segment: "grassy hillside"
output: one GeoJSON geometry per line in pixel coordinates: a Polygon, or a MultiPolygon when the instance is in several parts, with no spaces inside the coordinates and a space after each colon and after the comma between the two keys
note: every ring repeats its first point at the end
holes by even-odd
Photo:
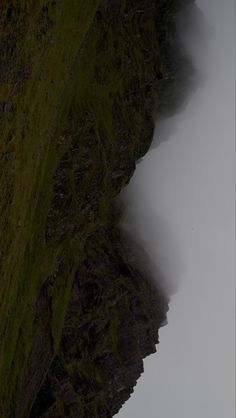
{"type": "Polygon", "coordinates": [[[68,113],[73,94],[73,82],[78,61],[78,54],[94,17],[100,1],[92,0],[85,6],[83,1],[66,1],[60,2],[30,1],[1,2],[0,11],[0,49],[1,53],[0,64],[0,127],[1,131],[0,200],[1,225],[0,240],[1,255],[0,266],[1,285],[0,290],[0,337],[1,341],[0,354],[0,401],[1,417],[10,417],[14,407],[17,388],[24,365],[30,351],[36,331],[33,326],[34,316],[34,302],[43,283],[54,269],[59,252],[63,252],[64,243],[56,248],[49,248],[44,240],[46,219],[52,193],[52,177],[64,151],[58,147],[58,137],[68,113]]]}

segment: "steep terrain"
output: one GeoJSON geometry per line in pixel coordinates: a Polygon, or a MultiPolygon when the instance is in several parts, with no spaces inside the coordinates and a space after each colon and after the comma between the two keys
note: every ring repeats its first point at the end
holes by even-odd
{"type": "Polygon", "coordinates": [[[122,245],[112,203],[121,190],[129,181],[135,169],[135,163],[149,149],[153,132],[153,118],[174,111],[179,104],[189,82],[190,66],[183,54],[176,38],[174,19],[181,7],[193,2],[173,0],[93,0],[86,2],[69,0],[39,1],[5,1],[0,4],[0,125],[1,133],[0,176],[0,269],[1,275],[0,298],[0,417],[5,418],[19,418],[32,417],[105,417],[114,415],[129,396],[142,370],[142,358],[154,351],[158,340],[158,329],[165,320],[167,301],[161,291],[147,278],[143,278],[128,262],[122,245]]]}

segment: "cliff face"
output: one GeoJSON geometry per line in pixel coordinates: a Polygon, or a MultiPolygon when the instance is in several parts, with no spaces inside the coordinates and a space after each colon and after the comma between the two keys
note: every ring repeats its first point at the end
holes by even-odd
{"type": "Polygon", "coordinates": [[[4,200],[2,209],[5,239],[1,244],[4,248],[0,253],[3,277],[2,321],[0,331],[3,343],[1,349],[1,413],[3,418],[72,417],[109,417],[117,413],[132,391],[143,369],[143,358],[153,352],[158,341],[158,330],[165,320],[169,302],[159,288],[148,278],[144,277],[129,263],[119,235],[113,200],[129,181],[134,171],[136,160],[143,156],[150,146],[153,133],[153,114],[165,114],[178,106],[188,81],[191,67],[183,54],[177,41],[174,20],[181,7],[192,2],[173,0],[115,0],[91,1],[88,6],[78,2],[60,0],[38,5],[18,6],[14,4],[2,5],[2,17],[5,31],[1,47],[9,64],[9,72],[3,72],[3,94],[8,93],[8,100],[2,101],[1,125],[5,134],[2,184],[4,200]],[[15,65],[19,70],[17,74],[12,60],[12,54],[16,57],[15,65]],[[17,51],[23,51],[20,60],[17,51]]]}

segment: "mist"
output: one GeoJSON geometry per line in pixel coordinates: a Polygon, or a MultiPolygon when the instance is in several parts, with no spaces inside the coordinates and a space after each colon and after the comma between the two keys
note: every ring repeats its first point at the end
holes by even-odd
{"type": "Polygon", "coordinates": [[[199,80],[176,115],[161,120],[157,119],[153,145],[147,155],[139,162],[134,176],[122,196],[126,208],[122,227],[147,251],[152,277],[161,277],[166,291],[171,297],[168,325],[161,329],[158,353],[144,362],[145,373],[140,380],[132,397],[118,414],[120,418],[158,418],[223,418],[234,418],[234,350],[235,346],[234,331],[234,286],[235,268],[234,263],[235,245],[234,241],[235,211],[235,146],[234,142],[235,128],[234,87],[235,81],[235,23],[234,2],[230,0],[198,0],[197,4],[203,17],[194,21],[199,26],[189,24],[186,20],[178,20],[179,33],[199,76],[199,80]]]}

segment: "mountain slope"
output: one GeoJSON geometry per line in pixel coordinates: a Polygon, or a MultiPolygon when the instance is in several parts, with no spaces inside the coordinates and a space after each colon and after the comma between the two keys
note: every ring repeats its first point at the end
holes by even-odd
{"type": "Polygon", "coordinates": [[[158,339],[158,329],[165,317],[167,301],[148,279],[142,278],[127,262],[117,230],[112,203],[121,190],[129,181],[135,169],[135,162],[149,149],[153,132],[153,115],[166,113],[167,109],[175,110],[188,80],[189,64],[180,49],[176,38],[174,17],[184,3],[172,0],[146,1],[122,0],[81,2],[59,0],[34,2],[2,1],[0,8],[1,23],[0,42],[1,59],[0,112],[1,148],[0,180],[1,202],[0,266],[1,278],[0,301],[0,400],[0,414],[2,418],[27,417],[43,384],[31,416],[109,416],[117,411],[128,397],[142,369],[142,358],[153,351],[158,339]],[[101,292],[100,306],[90,306],[92,297],[96,299],[96,290],[101,292]],[[106,374],[102,375],[98,361],[103,361],[105,371],[110,374],[110,389],[106,374]],[[90,313],[91,321],[80,328],[86,317],[81,305],[90,313]],[[124,372],[127,368],[127,361],[132,363],[127,379],[124,384],[124,372]],[[101,345],[92,351],[94,338],[98,338],[101,345]],[[73,403],[64,399],[69,387],[73,403]],[[106,325],[103,318],[109,314],[110,322],[106,325]],[[127,315],[126,329],[122,324],[127,315]],[[67,347],[69,340],[72,353],[67,347]],[[58,387],[53,387],[56,379],[58,387]]]}

